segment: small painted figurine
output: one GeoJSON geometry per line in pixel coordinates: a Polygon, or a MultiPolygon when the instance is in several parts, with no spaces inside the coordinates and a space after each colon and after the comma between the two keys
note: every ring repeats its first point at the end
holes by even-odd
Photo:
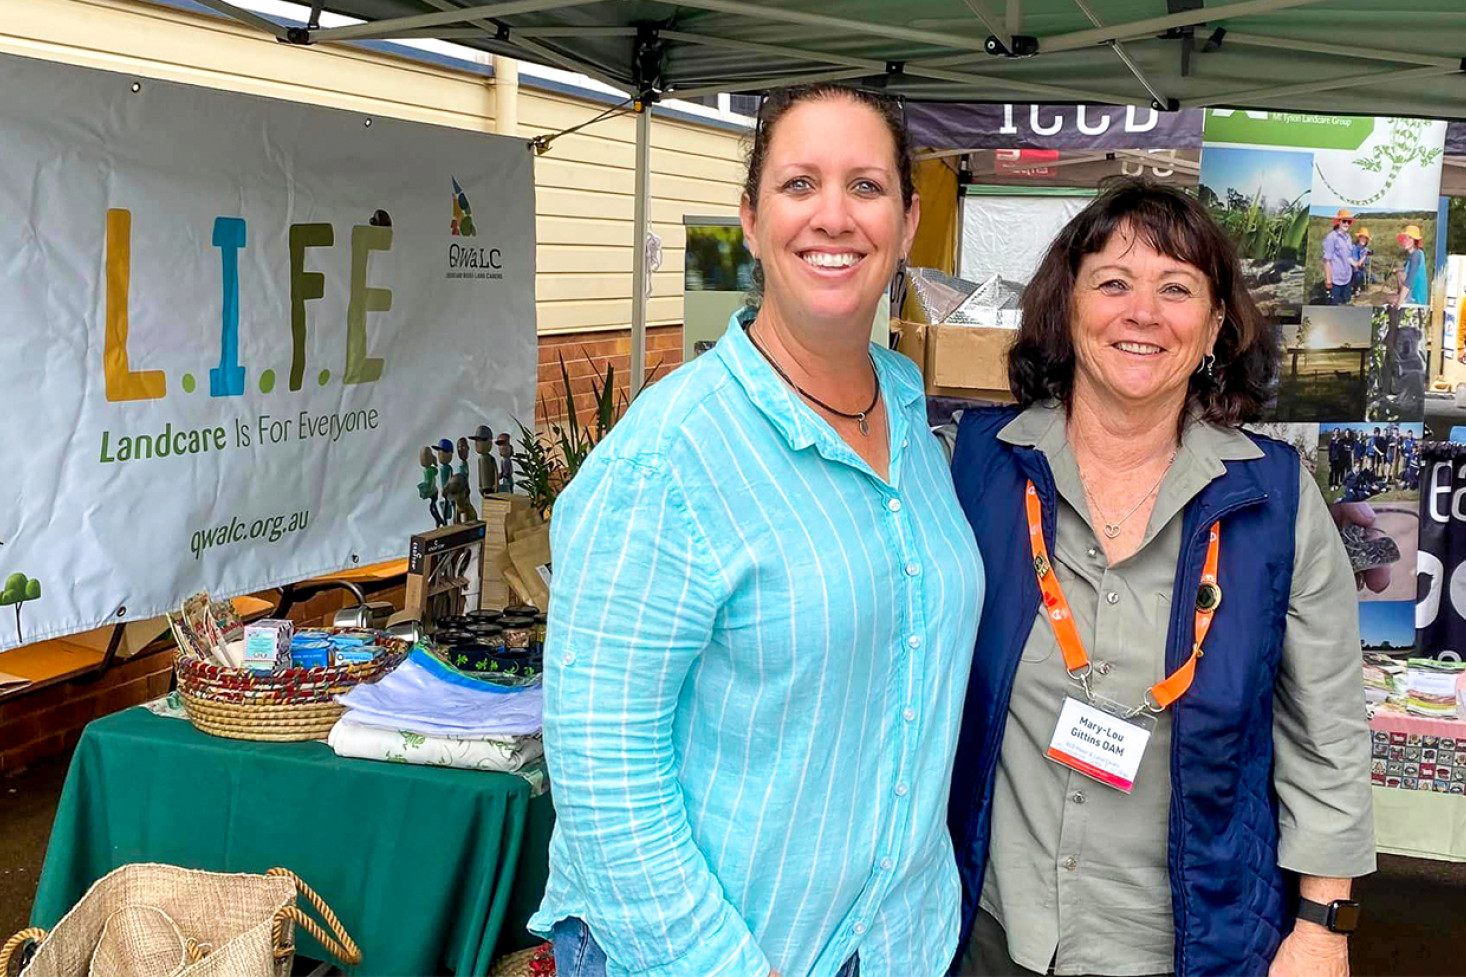
{"type": "Polygon", "coordinates": [[[457,468],[457,474],[463,475],[467,480],[469,472],[468,467],[469,448],[468,439],[464,437],[460,437],[457,441],[456,446],[457,454],[459,461],[457,468]]]}
{"type": "Polygon", "coordinates": [[[449,478],[444,490],[444,496],[451,504],[454,510],[453,521],[454,525],[477,521],[478,515],[470,500],[469,483],[466,474],[456,473],[449,478]]]}
{"type": "Polygon", "coordinates": [[[498,475],[492,454],[494,441],[493,431],[486,425],[480,424],[471,439],[474,443],[474,450],[478,456],[478,468],[480,484],[480,495],[485,497],[497,492],[498,475]]]}
{"type": "Polygon", "coordinates": [[[446,490],[448,480],[453,474],[451,462],[453,458],[454,445],[449,439],[443,437],[434,448],[438,464],[438,479],[443,498],[442,503],[442,510],[445,523],[453,521],[453,507],[446,490]]]}
{"type": "Polygon", "coordinates": [[[429,509],[436,527],[446,525],[438,506],[437,469],[435,461],[434,451],[432,447],[424,447],[420,453],[420,463],[422,467],[422,479],[417,486],[420,498],[429,501],[429,509]]]}
{"type": "Polygon", "coordinates": [[[498,485],[498,493],[512,493],[514,489],[513,451],[511,439],[509,433],[501,433],[496,440],[497,451],[500,458],[500,467],[498,485]]]}

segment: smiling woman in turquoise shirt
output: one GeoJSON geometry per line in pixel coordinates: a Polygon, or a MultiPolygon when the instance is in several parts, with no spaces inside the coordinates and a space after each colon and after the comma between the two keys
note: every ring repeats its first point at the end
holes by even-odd
{"type": "Polygon", "coordinates": [[[741,217],[765,287],[757,314],[735,316],[717,347],[646,390],[559,498],[551,525],[555,566],[546,653],[546,745],[557,810],[548,893],[530,928],[552,937],[561,977],[834,977],[943,975],[955,949],[960,887],[945,819],[956,730],[985,585],[973,535],[956,501],[944,452],[928,430],[921,378],[912,363],[868,341],[875,305],[914,235],[918,212],[900,108],[884,98],[827,85],[775,92],[761,108],[741,217]]]}

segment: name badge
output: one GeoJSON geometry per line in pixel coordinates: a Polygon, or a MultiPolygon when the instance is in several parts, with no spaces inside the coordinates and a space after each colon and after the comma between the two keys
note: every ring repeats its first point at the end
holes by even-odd
{"type": "Polygon", "coordinates": [[[1132,791],[1140,763],[1155,725],[1155,719],[1144,713],[1130,719],[1123,718],[1123,706],[1100,699],[1091,704],[1066,696],[1047,755],[1048,758],[1099,782],[1128,794],[1132,791]]]}

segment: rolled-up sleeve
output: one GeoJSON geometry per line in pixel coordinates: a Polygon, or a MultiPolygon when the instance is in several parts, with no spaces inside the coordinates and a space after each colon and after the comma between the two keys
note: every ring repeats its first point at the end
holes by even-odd
{"type": "Polygon", "coordinates": [[[662,456],[628,458],[593,455],[556,506],[552,522],[553,594],[547,638],[545,742],[557,814],[557,832],[568,850],[570,866],[588,900],[584,919],[609,959],[612,977],[767,977],[771,966],[693,840],[683,793],[674,771],[673,716],[685,678],[707,644],[725,590],[662,456]]]}
{"type": "Polygon", "coordinates": [[[1350,878],[1372,873],[1376,866],[1370,778],[1370,738],[1363,697],[1361,648],[1356,590],[1347,554],[1311,473],[1305,467],[1301,479],[1294,572],[1275,702],[1274,727],[1275,756],[1274,783],[1279,800],[1279,864],[1284,869],[1312,876],[1350,878]]]}

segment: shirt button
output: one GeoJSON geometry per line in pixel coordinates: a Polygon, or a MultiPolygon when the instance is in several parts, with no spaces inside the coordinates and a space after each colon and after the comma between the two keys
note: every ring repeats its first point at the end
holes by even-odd
{"type": "Polygon", "coordinates": [[[905,571],[908,576],[916,576],[920,571],[920,565],[914,561],[907,564],[905,568],[905,571]]]}
{"type": "Polygon", "coordinates": [[[575,655],[573,651],[566,651],[562,657],[562,662],[566,665],[570,665],[574,663],[575,659],[575,655]]]}
{"type": "Polygon", "coordinates": [[[1090,546],[1087,550],[1087,556],[1090,558],[1096,558],[1098,554],[1098,549],[1094,546],[1090,546]]]}
{"type": "Polygon", "coordinates": [[[1078,863],[1078,859],[1073,856],[1069,856],[1063,860],[1062,865],[1066,870],[1073,870],[1077,868],[1078,863]]]}
{"type": "Polygon", "coordinates": [[[904,783],[899,783],[894,789],[895,795],[903,797],[908,793],[908,786],[904,783]]]}
{"type": "Polygon", "coordinates": [[[862,922],[856,922],[853,927],[854,934],[863,935],[866,931],[866,925],[862,922]]]}
{"type": "Polygon", "coordinates": [[[1106,594],[1106,600],[1110,605],[1114,605],[1118,603],[1120,599],[1118,593],[1112,591],[1106,594]]]}
{"type": "Polygon", "coordinates": [[[1103,660],[1094,664],[1094,670],[1101,675],[1108,675],[1112,669],[1112,663],[1106,660],[1103,660]]]}
{"type": "Polygon", "coordinates": [[[890,512],[895,513],[899,512],[902,507],[900,500],[896,498],[892,498],[888,501],[887,506],[890,512]]]}
{"type": "Polygon", "coordinates": [[[913,634],[908,637],[907,642],[908,646],[913,649],[921,647],[922,641],[921,636],[913,634]]]}
{"type": "Polygon", "coordinates": [[[903,717],[906,722],[912,722],[916,719],[916,714],[915,710],[911,708],[908,708],[903,711],[903,717]]]}
{"type": "Polygon", "coordinates": [[[1084,804],[1086,801],[1086,795],[1081,791],[1075,791],[1071,796],[1071,801],[1076,804],[1084,804]]]}
{"type": "Polygon", "coordinates": [[[883,870],[890,871],[893,867],[893,862],[891,858],[887,857],[882,859],[880,866],[883,870]]]}

